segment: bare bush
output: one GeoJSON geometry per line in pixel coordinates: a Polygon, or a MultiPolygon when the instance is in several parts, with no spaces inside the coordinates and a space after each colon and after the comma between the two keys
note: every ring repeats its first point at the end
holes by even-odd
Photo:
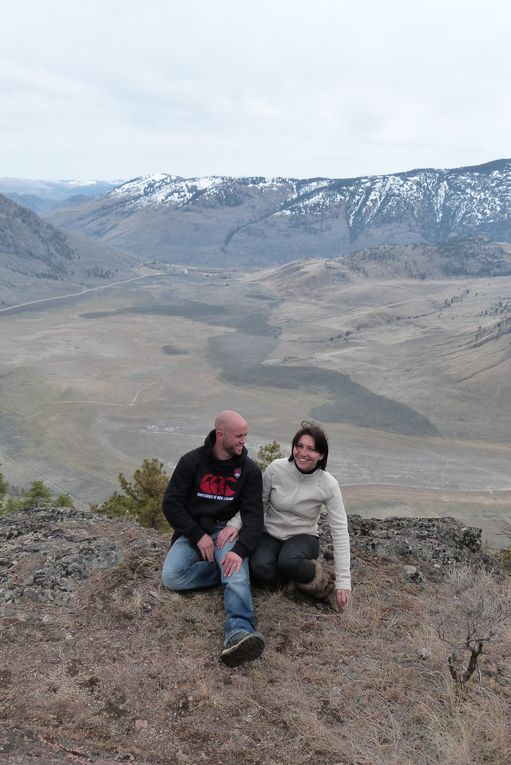
{"type": "Polygon", "coordinates": [[[498,583],[490,574],[467,567],[458,567],[450,575],[445,585],[445,593],[452,606],[447,612],[431,599],[429,603],[431,618],[440,639],[451,647],[451,651],[447,658],[450,675],[457,685],[464,685],[476,672],[480,674],[478,661],[490,642],[499,641],[511,624],[511,595],[509,588],[498,583]]]}

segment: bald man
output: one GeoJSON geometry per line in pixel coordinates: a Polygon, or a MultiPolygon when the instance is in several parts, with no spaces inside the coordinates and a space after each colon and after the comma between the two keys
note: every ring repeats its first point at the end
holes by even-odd
{"type": "Polygon", "coordinates": [[[183,455],[178,462],[166,490],[163,501],[163,511],[174,532],[170,549],[163,564],[162,582],[165,587],[177,591],[214,586],[221,583],[224,589],[225,629],[224,647],[219,658],[230,667],[258,658],[264,649],[264,637],[256,631],[248,567],[248,557],[256,547],[263,529],[262,486],[261,470],[248,456],[245,446],[248,427],[244,418],[235,411],[225,410],[216,417],[214,429],[208,434],[203,445],[183,455]],[[241,515],[242,527],[238,537],[233,541],[225,525],[239,511],[241,515]]]}

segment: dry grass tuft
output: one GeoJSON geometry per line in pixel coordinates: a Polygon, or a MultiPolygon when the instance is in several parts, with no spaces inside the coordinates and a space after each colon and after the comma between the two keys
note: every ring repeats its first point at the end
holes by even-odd
{"type": "Polygon", "coordinates": [[[487,575],[463,569],[454,573],[447,584],[412,584],[404,579],[399,565],[367,557],[357,559],[357,585],[351,605],[342,615],[286,590],[255,590],[254,597],[259,626],[268,641],[262,659],[232,670],[219,663],[223,629],[223,603],[220,589],[183,595],[162,590],[158,574],[165,546],[149,555],[128,557],[112,572],[98,574],[81,589],[74,609],[45,606],[46,625],[37,606],[25,608],[25,620],[16,623],[17,641],[7,641],[0,671],[3,712],[10,725],[25,725],[81,745],[91,756],[95,753],[130,753],[138,763],[190,763],[262,765],[342,765],[500,765],[511,761],[510,718],[511,680],[511,596],[508,583],[499,583],[487,575]],[[451,680],[447,657],[465,637],[467,612],[483,635],[492,630],[496,635],[485,643],[478,672],[461,688],[451,680]]]}

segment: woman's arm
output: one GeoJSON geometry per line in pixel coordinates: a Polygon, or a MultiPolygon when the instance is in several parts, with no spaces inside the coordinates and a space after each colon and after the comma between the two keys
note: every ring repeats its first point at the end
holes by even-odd
{"type": "Polygon", "coordinates": [[[349,598],[345,593],[351,591],[350,558],[350,542],[348,532],[347,518],[340,488],[338,483],[334,477],[330,475],[331,485],[329,496],[325,503],[333,542],[336,579],[335,585],[337,602],[340,607],[344,606],[349,598]]]}
{"type": "MultiPolygon", "coordinates": [[[[241,513],[239,512],[229,520],[226,527],[221,534],[224,538],[220,548],[227,539],[235,539],[237,535],[242,526],[241,513]]],[[[263,485],[262,493],[263,511],[266,512],[267,504],[269,500],[272,488],[271,481],[271,465],[265,469],[262,477],[263,485]]]]}

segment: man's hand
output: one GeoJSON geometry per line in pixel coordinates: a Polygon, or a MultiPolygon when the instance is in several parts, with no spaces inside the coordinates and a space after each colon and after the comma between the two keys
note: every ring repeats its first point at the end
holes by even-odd
{"type": "Polygon", "coordinates": [[[216,545],[218,549],[222,549],[223,545],[228,541],[235,541],[238,535],[238,530],[236,527],[227,525],[221,530],[217,536],[217,540],[216,545]]]}
{"type": "Polygon", "coordinates": [[[351,596],[351,591],[347,589],[336,589],[336,602],[339,609],[341,610],[345,608],[349,601],[351,596]]]}
{"type": "Polygon", "coordinates": [[[208,534],[204,534],[201,538],[197,543],[197,546],[201,554],[203,559],[213,563],[214,559],[214,543],[212,539],[208,534]]]}
{"type": "Polygon", "coordinates": [[[237,554],[231,551],[226,555],[221,562],[225,576],[228,577],[235,573],[239,572],[243,563],[243,559],[237,554]]]}

